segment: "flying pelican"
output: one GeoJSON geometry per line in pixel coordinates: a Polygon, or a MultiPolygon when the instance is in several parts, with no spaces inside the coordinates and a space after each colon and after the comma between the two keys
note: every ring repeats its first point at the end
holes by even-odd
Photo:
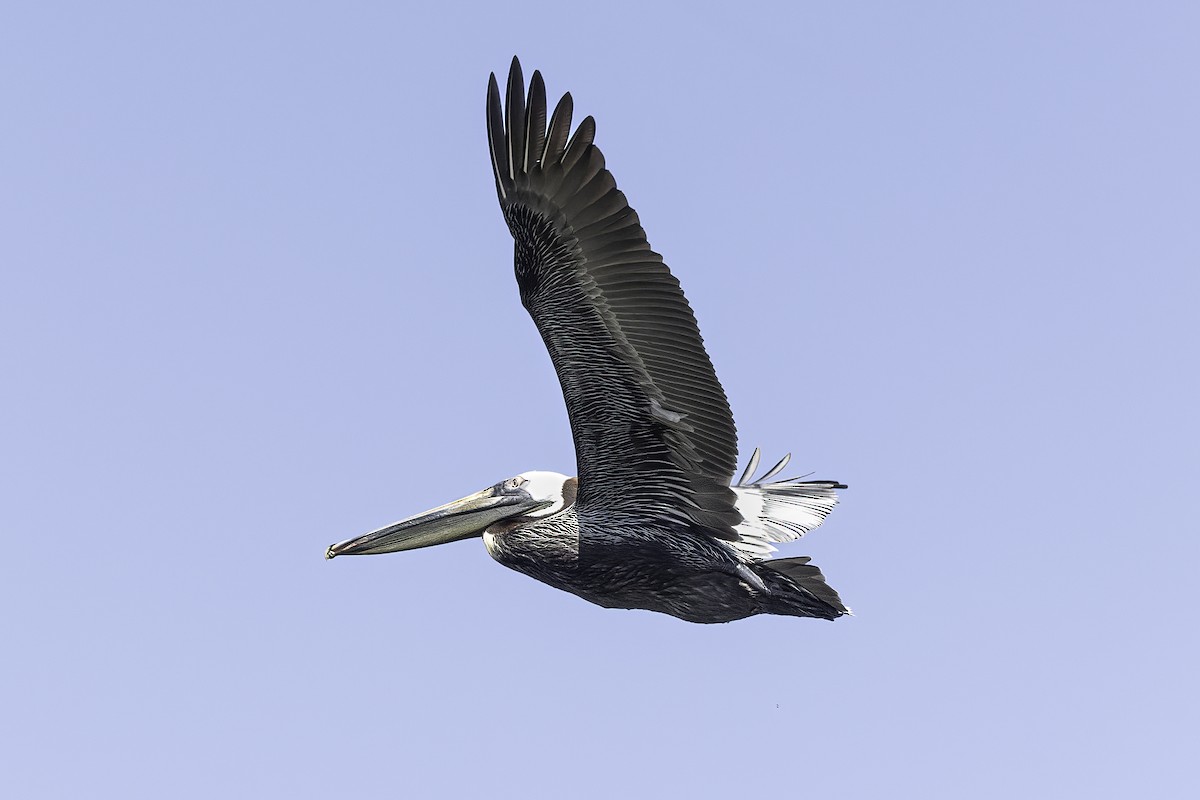
{"type": "Polygon", "coordinates": [[[396,552],[481,536],[490,555],[505,566],[606,608],[646,609],[701,623],[726,622],[761,613],[833,619],[849,612],[807,556],[766,560],[775,543],[796,539],[820,524],[837,502],[838,481],[771,480],[788,464],[788,456],[756,480],[760,452],[756,448],[739,482],[731,486],[737,460],[735,427],[728,401],[706,353],[691,307],[660,255],[651,250],[638,216],[616,184],[594,142],[595,120],[587,116],[570,137],[573,100],[565,93],[547,122],[545,85],[535,70],[527,98],[520,63],[513,58],[503,105],[494,73],[487,92],[487,127],[491,159],[501,210],[515,242],[515,271],[520,295],[548,349],[563,390],[577,456],[578,478],[547,471],[528,471],[465,498],[328,547],[326,557],[396,552]]]}

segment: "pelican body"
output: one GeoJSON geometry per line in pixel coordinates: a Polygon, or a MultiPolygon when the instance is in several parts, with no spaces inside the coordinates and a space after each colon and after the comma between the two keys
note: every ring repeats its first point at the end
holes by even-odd
{"type": "Polygon", "coordinates": [[[520,63],[514,58],[503,103],[494,73],[489,81],[487,107],[489,149],[501,210],[515,241],[515,271],[521,299],[546,343],[562,387],[576,449],[578,478],[545,471],[525,472],[468,497],[329,547],[327,557],[394,552],[481,536],[492,558],[523,574],[607,608],[646,609],[701,623],[726,622],[761,613],[833,619],[849,612],[807,557],[768,559],[776,543],[794,540],[821,523],[837,502],[838,481],[775,480],[789,456],[756,479],[760,453],[756,448],[739,482],[732,483],[737,460],[736,431],[728,402],[706,353],[691,308],[660,255],[651,250],[638,216],[617,186],[594,142],[595,122],[588,116],[571,135],[572,97],[566,93],[548,119],[544,81],[535,70],[526,96],[520,63]]]}

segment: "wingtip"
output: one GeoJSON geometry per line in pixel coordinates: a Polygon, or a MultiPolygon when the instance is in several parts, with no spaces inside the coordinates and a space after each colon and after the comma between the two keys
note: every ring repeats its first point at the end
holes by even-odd
{"type": "Polygon", "coordinates": [[[540,72],[536,70],[532,73],[526,105],[525,135],[523,171],[527,173],[533,170],[543,157],[543,151],[546,135],[546,100],[545,85],[540,72]]]}
{"type": "Polygon", "coordinates": [[[593,143],[596,131],[594,118],[590,115],[582,120],[571,137],[567,145],[563,160],[564,169],[569,169],[574,166],[593,143]]]}
{"type": "Polygon", "coordinates": [[[522,91],[519,93],[523,95],[524,81],[523,71],[518,57],[515,54],[510,65],[509,76],[510,87],[514,85],[520,86],[522,91]]]}
{"type": "Polygon", "coordinates": [[[486,114],[489,148],[498,196],[503,204],[507,194],[505,184],[511,177],[507,154],[507,134],[505,127],[504,110],[496,75],[493,71],[490,75],[487,93],[486,114]]]}

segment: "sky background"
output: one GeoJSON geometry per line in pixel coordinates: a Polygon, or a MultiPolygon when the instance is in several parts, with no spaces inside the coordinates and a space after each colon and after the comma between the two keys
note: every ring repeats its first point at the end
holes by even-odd
{"type": "Polygon", "coordinates": [[[0,793],[12,798],[145,797],[1189,797],[1197,785],[1197,361],[1200,246],[1200,12],[1194,3],[746,3],[699,6],[611,2],[584,8],[563,4],[6,4],[0,14],[0,601],[0,793]],[[325,546],[533,468],[575,473],[561,393],[539,338],[516,297],[509,236],[497,208],[485,140],[485,81],[516,55],[598,121],[597,144],[691,301],[738,421],[742,447],[851,485],[828,523],[781,555],[811,555],[857,615],[834,623],[774,617],[704,627],[645,612],[606,611],[499,567],[477,540],[391,556],[324,561],[325,546]]]}

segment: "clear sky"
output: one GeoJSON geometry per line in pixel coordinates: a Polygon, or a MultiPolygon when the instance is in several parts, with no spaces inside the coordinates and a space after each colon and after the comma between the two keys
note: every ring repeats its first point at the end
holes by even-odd
{"type": "Polygon", "coordinates": [[[0,602],[0,785],[5,797],[1126,797],[1194,797],[1197,747],[1197,304],[1200,299],[1200,14],[1193,3],[726,3],[710,6],[612,2],[444,4],[7,4],[0,14],[0,602]],[[851,486],[828,523],[781,554],[812,556],[857,615],[834,623],[774,617],[703,627],[644,612],[606,611],[499,567],[476,541],[391,556],[323,560],[326,545],[534,468],[574,473],[572,444],[552,367],[517,295],[485,146],[484,87],[516,55],[596,121],[609,165],[690,298],[738,420],[742,445],[851,486]]]}

